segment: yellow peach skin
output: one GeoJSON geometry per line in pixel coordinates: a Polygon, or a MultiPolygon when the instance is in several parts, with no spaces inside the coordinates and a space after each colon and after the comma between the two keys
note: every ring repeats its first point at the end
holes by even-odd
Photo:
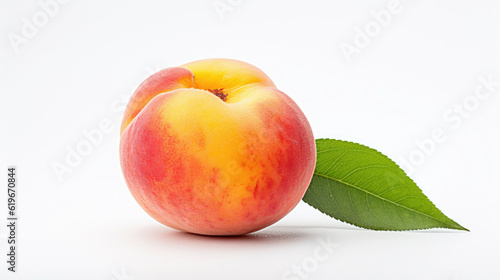
{"type": "Polygon", "coordinates": [[[274,223],[291,211],[302,198],[311,180],[316,160],[315,142],[309,123],[297,105],[286,95],[277,89],[272,81],[258,68],[240,61],[225,59],[207,59],[160,71],[147,79],[141,84],[132,97],[125,112],[121,129],[120,156],[123,173],[130,191],[142,208],[155,219],[164,225],[187,232],[208,235],[238,235],[257,231],[274,223]]]}

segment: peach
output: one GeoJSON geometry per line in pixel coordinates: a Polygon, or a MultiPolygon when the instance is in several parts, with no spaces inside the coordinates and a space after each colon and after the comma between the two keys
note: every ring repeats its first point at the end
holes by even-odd
{"type": "Polygon", "coordinates": [[[269,77],[256,67],[240,61],[225,59],[206,59],[159,71],[144,81],[132,96],[125,112],[121,128],[120,157],[123,174],[130,191],[138,203],[149,215],[166,226],[183,231],[207,235],[239,235],[257,231],[278,221],[293,209],[302,198],[311,180],[315,166],[316,154],[314,137],[308,121],[297,105],[286,95],[277,89],[269,77]]]}

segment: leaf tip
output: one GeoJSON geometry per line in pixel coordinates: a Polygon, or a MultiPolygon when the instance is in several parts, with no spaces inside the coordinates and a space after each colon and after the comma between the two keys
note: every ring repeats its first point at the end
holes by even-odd
{"type": "Polygon", "coordinates": [[[464,227],[459,225],[459,229],[458,227],[457,230],[462,230],[463,231],[470,232],[470,230],[464,227]]]}

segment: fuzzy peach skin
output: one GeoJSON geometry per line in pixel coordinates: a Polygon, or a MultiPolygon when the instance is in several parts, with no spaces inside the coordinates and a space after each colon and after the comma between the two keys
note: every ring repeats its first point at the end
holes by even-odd
{"type": "Polygon", "coordinates": [[[257,231],[278,221],[293,209],[302,198],[312,178],[316,159],[315,141],[309,123],[299,107],[286,95],[277,89],[272,81],[258,68],[240,61],[225,59],[207,59],[160,71],[147,79],[140,85],[132,97],[125,112],[121,129],[120,156],[123,173],[128,186],[134,198],[147,213],[162,224],[178,230],[205,235],[239,235],[257,231]]]}

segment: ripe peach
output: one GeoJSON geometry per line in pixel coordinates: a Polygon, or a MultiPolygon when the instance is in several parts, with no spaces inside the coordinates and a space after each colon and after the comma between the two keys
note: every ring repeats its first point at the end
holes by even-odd
{"type": "Polygon", "coordinates": [[[244,62],[226,59],[207,59],[160,71],[144,81],[132,96],[124,115],[121,129],[120,156],[123,173],[130,191],[142,208],[155,219],[166,226],[193,233],[209,235],[239,235],[259,230],[276,222],[293,209],[302,198],[311,180],[316,160],[315,142],[309,123],[299,107],[286,95],[277,89],[269,77],[257,68],[244,62]]]}

